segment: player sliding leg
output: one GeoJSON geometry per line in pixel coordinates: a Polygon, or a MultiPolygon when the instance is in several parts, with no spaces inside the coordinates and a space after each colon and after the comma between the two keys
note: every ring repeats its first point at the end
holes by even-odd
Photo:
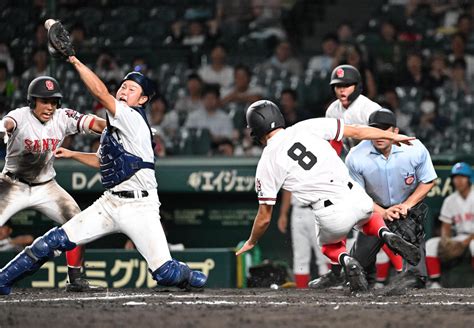
{"type": "Polygon", "coordinates": [[[332,244],[326,244],[322,246],[322,253],[328,257],[331,261],[335,265],[339,264],[341,268],[344,268],[345,277],[349,284],[350,288],[352,292],[367,291],[368,289],[368,284],[364,274],[362,267],[357,260],[349,256],[346,249],[345,240],[332,244]]]}

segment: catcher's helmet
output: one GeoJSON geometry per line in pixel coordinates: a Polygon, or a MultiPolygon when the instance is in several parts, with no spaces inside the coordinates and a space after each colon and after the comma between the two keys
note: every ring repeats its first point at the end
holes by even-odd
{"type": "Polygon", "coordinates": [[[459,175],[468,177],[471,181],[474,179],[473,172],[471,167],[468,163],[464,162],[458,162],[452,167],[451,172],[451,176],[459,175]]]}
{"type": "Polygon", "coordinates": [[[270,132],[278,128],[285,128],[285,121],[281,112],[277,105],[270,101],[266,100],[261,100],[251,104],[247,110],[246,115],[247,126],[251,131],[251,135],[255,142],[260,143],[261,138],[270,132]]]}
{"type": "Polygon", "coordinates": [[[122,79],[121,84],[127,80],[130,80],[135,82],[140,85],[143,91],[143,95],[147,96],[148,98],[147,104],[155,94],[156,92],[156,88],[154,82],[139,72],[133,71],[134,72],[130,72],[122,79]]]}
{"type": "Polygon", "coordinates": [[[62,93],[59,84],[56,79],[49,76],[42,76],[36,78],[29,83],[27,94],[27,100],[30,108],[34,109],[36,105],[36,98],[57,98],[58,102],[58,109],[61,105],[62,93]]]}
{"type": "Polygon", "coordinates": [[[330,85],[333,92],[334,92],[334,86],[338,84],[347,85],[356,85],[354,92],[347,98],[350,102],[354,101],[362,92],[362,81],[361,76],[358,70],[354,66],[348,65],[339,65],[332,71],[331,76],[330,85]]]}

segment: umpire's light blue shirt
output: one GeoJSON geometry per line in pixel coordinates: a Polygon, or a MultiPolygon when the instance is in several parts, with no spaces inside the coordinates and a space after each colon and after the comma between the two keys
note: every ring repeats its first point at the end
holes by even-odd
{"type": "Polygon", "coordinates": [[[360,143],[350,151],[346,159],[346,164],[349,170],[351,177],[363,187],[375,203],[385,208],[401,203],[407,199],[413,192],[420,182],[429,183],[438,177],[433,166],[429,152],[419,140],[412,141],[413,146],[402,145],[401,147],[393,145],[388,159],[374,147],[371,141],[367,140],[360,143]]]}

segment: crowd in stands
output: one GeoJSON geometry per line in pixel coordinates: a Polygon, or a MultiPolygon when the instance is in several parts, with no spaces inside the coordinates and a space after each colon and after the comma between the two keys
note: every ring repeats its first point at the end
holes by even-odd
{"type": "MultiPolygon", "coordinates": [[[[78,54],[107,84],[110,91],[114,92],[126,72],[133,70],[142,72],[157,82],[158,95],[150,104],[149,119],[155,131],[156,156],[193,155],[253,156],[261,150],[254,146],[245,128],[245,110],[250,103],[263,98],[270,99],[279,104],[289,125],[304,119],[323,116],[333,96],[329,86],[329,76],[335,66],[346,63],[358,67],[363,79],[363,93],[396,113],[402,132],[418,136],[433,154],[452,152],[472,153],[474,124],[474,5],[468,0],[399,0],[375,1],[374,15],[362,29],[355,30],[351,21],[341,21],[336,29],[321,35],[320,52],[308,52],[301,41],[304,36],[295,35],[297,16],[310,0],[243,0],[115,1],[57,0],[56,16],[69,28],[78,54]]],[[[46,50],[47,36],[43,24],[49,16],[45,0],[29,1],[2,1],[0,26],[3,32],[0,38],[0,117],[17,107],[26,105],[26,88],[32,79],[41,75],[53,75],[63,88],[64,106],[103,116],[106,111],[93,100],[77,75],[67,63],[52,59],[46,50]]],[[[79,150],[91,151],[98,140],[76,135],[74,141],[67,144],[79,150]]],[[[331,1],[321,1],[321,7],[330,5],[331,1]]],[[[300,24],[308,24],[302,17],[300,24]]]]}

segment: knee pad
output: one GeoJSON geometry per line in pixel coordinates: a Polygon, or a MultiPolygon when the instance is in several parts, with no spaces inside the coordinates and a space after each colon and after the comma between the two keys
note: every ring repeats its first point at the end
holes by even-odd
{"type": "Polygon", "coordinates": [[[187,285],[198,288],[203,287],[206,281],[207,281],[207,277],[201,272],[197,271],[193,271],[185,264],[174,259],[173,259],[166,262],[159,268],[152,273],[153,278],[156,280],[159,285],[166,286],[177,286],[183,288],[187,285]]]}
{"type": "Polygon", "coordinates": [[[46,234],[41,237],[36,239],[31,246],[24,250],[32,257],[37,259],[52,258],[55,251],[67,251],[72,249],[77,246],[75,243],[71,242],[65,232],[62,228],[55,227],[47,232],[46,234]]]}
{"type": "Polygon", "coordinates": [[[72,249],[76,246],[74,243],[70,242],[66,234],[62,228],[55,227],[46,233],[46,234],[41,237],[36,239],[31,246],[29,246],[19,254],[2,269],[0,271],[0,295],[6,295],[10,293],[12,284],[35,272],[49,259],[53,257],[55,251],[64,251],[72,249]]]}

